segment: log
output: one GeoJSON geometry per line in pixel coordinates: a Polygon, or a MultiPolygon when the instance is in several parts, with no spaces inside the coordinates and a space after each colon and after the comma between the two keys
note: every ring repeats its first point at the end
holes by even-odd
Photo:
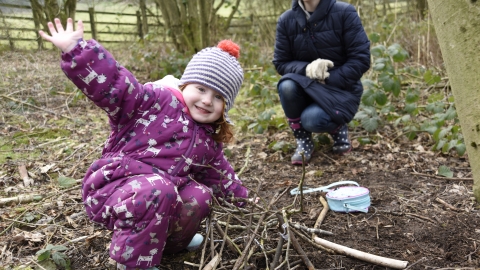
{"type": "Polygon", "coordinates": [[[379,256],[371,254],[340,245],[326,240],[315,236],[314,241],[323,246],[333,250],[338,253],[361,260],[372,263],[378,265],[396,269],[403,269],[407,267],[408,261],[402,261],[379,256]]]}

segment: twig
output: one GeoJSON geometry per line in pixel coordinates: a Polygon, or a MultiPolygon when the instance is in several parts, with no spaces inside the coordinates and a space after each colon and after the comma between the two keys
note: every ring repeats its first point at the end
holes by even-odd
{"type": "Polygon", "coordinates": [[[72,177],[74,176],[72,175],[71,175],[81,163],[83,161],[89,157],[92,153],[97,153],[97,151],[99,148],[104,146],[103,142],[102,144],[99,145],[82,158],[83,159],[75,163],[75,166],[72,167],[67,174],[68,175],[72,177]]]}
{"type": "MultiPolygon", "coordinates": [[[[240,249],[222,229],[218,223],[219,222],[214,222],[214,225],[217,232],[224,240],[224,241],[227,245],[228,248],[235,253],[241,254],[242,253],[240,249]]],[[[229,226],[230,227],[229,223],[227,221],[226,226],[227,226],[225,232],[229,226]]],[[[230,216],[229,217],[230,219],[230,216]]]]}
{"type": "MultiPolygon", "coordinates": [[[[245,245],[244,250],[239,258],[237,259],[235,264],[234,265],[233,270],[238,270],[242,264],[243,261],[248,252],[249,249],[252,243],[253,243],[254,237],[252,236],[249,240],[247,244],[245,245]]],[[[264,219],[266,215],[266,212],[262,214],[258,221],[258,224],[255,229],[254,234],[257,234],[258,230],[264,219]]],[[[274,196],[267,207],[267,211],[268,210],[274,205],[272,205],[275,200],[275,196],[274,196]]]]}
{"type": "Polygon", "coordinates": [[[46,269],[36,262],[34,260],[30,259],[31,263],[32,262],[40,268],[40,269],[45,270],[46,270],[46,269]]]}
{"type": "Polygon", "coordinates": [[[0,233],[0,237],[2,235],[14,225],[16,221],[17,222],[29,209],[25,209],[15,220],[0,233]]]}
{"type": "Polygon", "coordinates": [[[284,241],[284,239],[282,235],[280,235],[276,250],[274,258],[270,266],[271,269],[275,269],[278,264],[279,259],[282,252],[284,241]]]}
{"type": "Polygon", "coordinates": [[[240,177],[240,176],[247,167],[248,166],[250,153],[251,151],[250,146],[248,146],[245,156],[245,163],[243,167],[241,169],[237,174],[238,177],[240,177]]]}
{"type": "Polygon", "coordinates": [[[336,160],[327,155],[322,152],[320,152],[321,155],[326,158],[335,163],[335,165],[340,165],[340,163],[336,161],[336,160]]]}
{"type": "Polygon", "coordinates": [[[217,253],[212,259],[203,269],[204,270],[211,270],[215,269],[220,261],[221,261],[220,257],[221,256],[217,253]]]}
{"type": "Polygon", "coordinates": [[[406,270],[423,261],[427,259],[424,257],[422,257],[422,258],[414,263],[413,263],[404,269],[405,270],[406,270]]]}
{"type": "MultiPolygon", "coordinates": [[[[322,197],[324,196],[320,196],[319,199],[321,203],[323,206],[323,208],[316,221],[313,228],[315,229],[319,227],[322,223],[325,218],[326,215],[329,209],[329,207],[327,201],[322,197]]],[[[316,236],[314,232],[312,235],[312,239],[313,238],[316,236]]]]}
{"type": "MultiPolygon", "coordinates": [[[[207,239],[203,242],[205,243],[203,245],[202,252],[200,262],[198,267],[200,268],[198,269],[202,269],[203,264],[204,264],[206,248],[207,246],[207,241],[208,243],[207,239]]],[[[207,230],[208,230],[212,228],[210,227],[209,229],[209,224],[207,221],[207,230]]],[[[209,238],[208,237],[208,231],[207,231],[206,238],[209,238]]],[[[210,221],[211,223],[211,220],[210,221]]]]}
{"type": "Polygon", "coordinates": [[[338,253],[351,257],[375,264],[396,269],[404,269],[407,265],[409,261],[402,261],[383,257],[364,252],[343,246],[323,239],[315,236],[314,241],[323,246],[331,249],[338,253]]]}
{"type": "Polygon", "coordinates": [[[334,254],[334,251],[318,244],[315,242],[314,242],[306,236],[292,228],[289,229],[296,234],[298,236],[308,243],[312,245],[313,247],[321,249],[331,254],[334,254]]]}
{"type": "Polygon", "coordinates": [[[473,178],[453,178],[440,176],[436,175],[432,175],[421,173],[411,172],[411,174],[421,176],[429,177],[439,179],[445,180],[460,181],[473,181],[473,178]]]}
{"type": "MultiPolygon", "coordinates": [[[[47,112],[56,116],[59,116],[57,113],[53,112],[54,111],[47,110],[43,108],[27,103],[5,95],[0,95],[0,97],[6,98],[18,103],[29,106],[36,109],[47,112]]],[[[66,114],[61,114],[60,116],[66,118],[72,120],[74,120],[70,117],[65,115],[66,114]]]]}
{"type": "Polygon", "coordinates": [[[333,233],[329,231],[327,231],[320,229],[309,228],[305,226],[295,223],[290,223],[290,225],[297,229],[302,230],[306,232],[315,234],[316,233],[328,235],[333,235],[333,233]]]}
{"type": "MultiPolygon", "coordinates": [[[[289,233],[289,236],[292,242],[293,246],[300,257],[304,263],[308,270],[315,270],[314,266],[313,265],[303,250],[301,246],[296,238],[293,233],[289,233]]],[[[291,228],[288,229],[291,230],[291,228]]]]}
{"type": "Polygon", "coordinates": [[[18,203],[16,204],[24,203],[28,203],[34,201],[39,201],[43,199],[43,196],[38,194],[32,194],[30,195],[21,195],[13,197],[7,198],[0,198],[0,206],[3,206],[10,203],[18,203]]]}
{"type": "Polygon", "coordinates": [[[461,211],[461,210],[455,207],[441,199],[437,197],[435,200],[436,201],[442,204],[446,207],[450,209],[450,210],[457,211],[461,211]]]}
{"type": "Polygon", "coordinates": [[[426,220],[435,224],[438,223],[433,220],[427,217],[422,216],[417,214],[411,213],[405,213],[405,215],[410,216],[416,217],[422,219],[426,220]]]}

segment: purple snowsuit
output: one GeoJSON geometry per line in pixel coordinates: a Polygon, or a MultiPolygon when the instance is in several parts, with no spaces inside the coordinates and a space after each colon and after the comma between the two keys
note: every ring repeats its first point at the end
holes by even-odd
{"type": "Polygon", "coordinates": [[[94,40],[80,42],[71,52],[62,54],[61,68],[72,82],[89,98],[107,113],[110,121],[111,133],[102,152],[102,157],[90,166],[83,181],[82,194],[87,214],[92,221],[99,223],[114,231],[110,248],[110,257],[129,268],[146,268],[160,264],[163,252],[175,253],[185,248],[198,230],[201,222],[209,213],[213,195],[217,197],[235,197],[248,198],[248,192],[225,157],[222,148],[222,144],[214,141],[211,136],[215,129],[211,125],[197,123],[191,117],[179,91],[168,86],[155,84],[140,84],[130,72],[118,64],[111,54],[94,40]]]}

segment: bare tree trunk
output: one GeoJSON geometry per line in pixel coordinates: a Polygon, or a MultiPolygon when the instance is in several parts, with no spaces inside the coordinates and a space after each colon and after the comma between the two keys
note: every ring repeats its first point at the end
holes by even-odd
{"type": "Polygon", "coordinates": [[[456,109],[459,117],[467,149],[468,156],[474,180],[473,192],[477,202],[480,202],[480,96],[479,90],[480,82],[480,55],[479,51],[480,37],[480,2],[471,0],[428,0],[429,7],[450,81],[455,100],[456,109]]]}
{"type": "Polygon", "coordinates": [[[427,0],[417,0],[416,7],[418,14],[419,14],[419,18],[423,20],[425,17],[427,9],[427,0]]]}
{"type": "Polygon", "coordinates": [[[76,4],[77,0],[64,0],[62,6],[59,5],[57,0],[45,0],[43,5],[37,0],[30,0],[33,15],[34,19],[35,25],[41,26],[45,29],[48,29],[47,22],[53,21],[54,18],[59,18],[65,25],[67,18],[71,18],[75,21],[75,16],[76,4]]]}
{"type": "MultiPolygon", "coordinates": [[[[241,0],[236,0],[233,8],[227,20],[223,20],[226,24],[219,27],[220,20],[217,20],[217,13],[221,6],[224,4],[225,0],[221,0],[215,8],[215,0],[192,0],[188,1],[180,0],[155,0],[163,16],[165,25],[169,29],[168,33],[178,51],[184,52],[188,51],[192,52],[196,52],[207,46],[212,46],[215,41],[219,39],[217,35],[223,33],[229,26],[234,15],[237,11],[241,0]]],[[[226,38],[222,36],[221,38],[226,38]]]]}
{"type": "MultiPolygon", "coordinates": [[[[142,30],[143,34],[144,35],[148,34],[148,24],[147,9],[145,0],[140,0],[141,19],[142,30]]],[[[143,39],[143,35],[141,38],[143,39]]]]}

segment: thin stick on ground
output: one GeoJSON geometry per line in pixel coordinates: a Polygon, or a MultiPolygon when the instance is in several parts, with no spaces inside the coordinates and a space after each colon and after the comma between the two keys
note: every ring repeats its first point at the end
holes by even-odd
{"type": "Polygon", "coordinates": [[[323,246],[333,250],[337,253],[347,256],[375,264],[396,269],[404,269],[407,265],[409,261],[402,261],[379,256],[357,250],[340,245],[315,236],[314,241],[323,246]]]}
{"type": "MultiPolygon", "coordinates": [[[[327,201],[322,197],[324,196],[320,196],[319,199],[321,203],[323,206],[323,208],[316,221],[313,228],[315,229],[319,228],[325,218],[329,208],[327,201]]],[[[313,238],[317,236],[314,232],[312,235],[312,239],[313,238]]]]}
{"type": "Polygon", "coordinates": [[[4,95],[0,95],[0,97],[2,97],[6,99],[9,99],[17,103],[31,107],[42,111],[47,112],[56,116],[60,116],[68,119],[73,121],[73,119],[71,117],[67,116],[64,114],[60,114],[60,115],[52,111],[45,109],[41,107],[36,106],[32,104],[27,103],[11,97],[4,95]]]}

